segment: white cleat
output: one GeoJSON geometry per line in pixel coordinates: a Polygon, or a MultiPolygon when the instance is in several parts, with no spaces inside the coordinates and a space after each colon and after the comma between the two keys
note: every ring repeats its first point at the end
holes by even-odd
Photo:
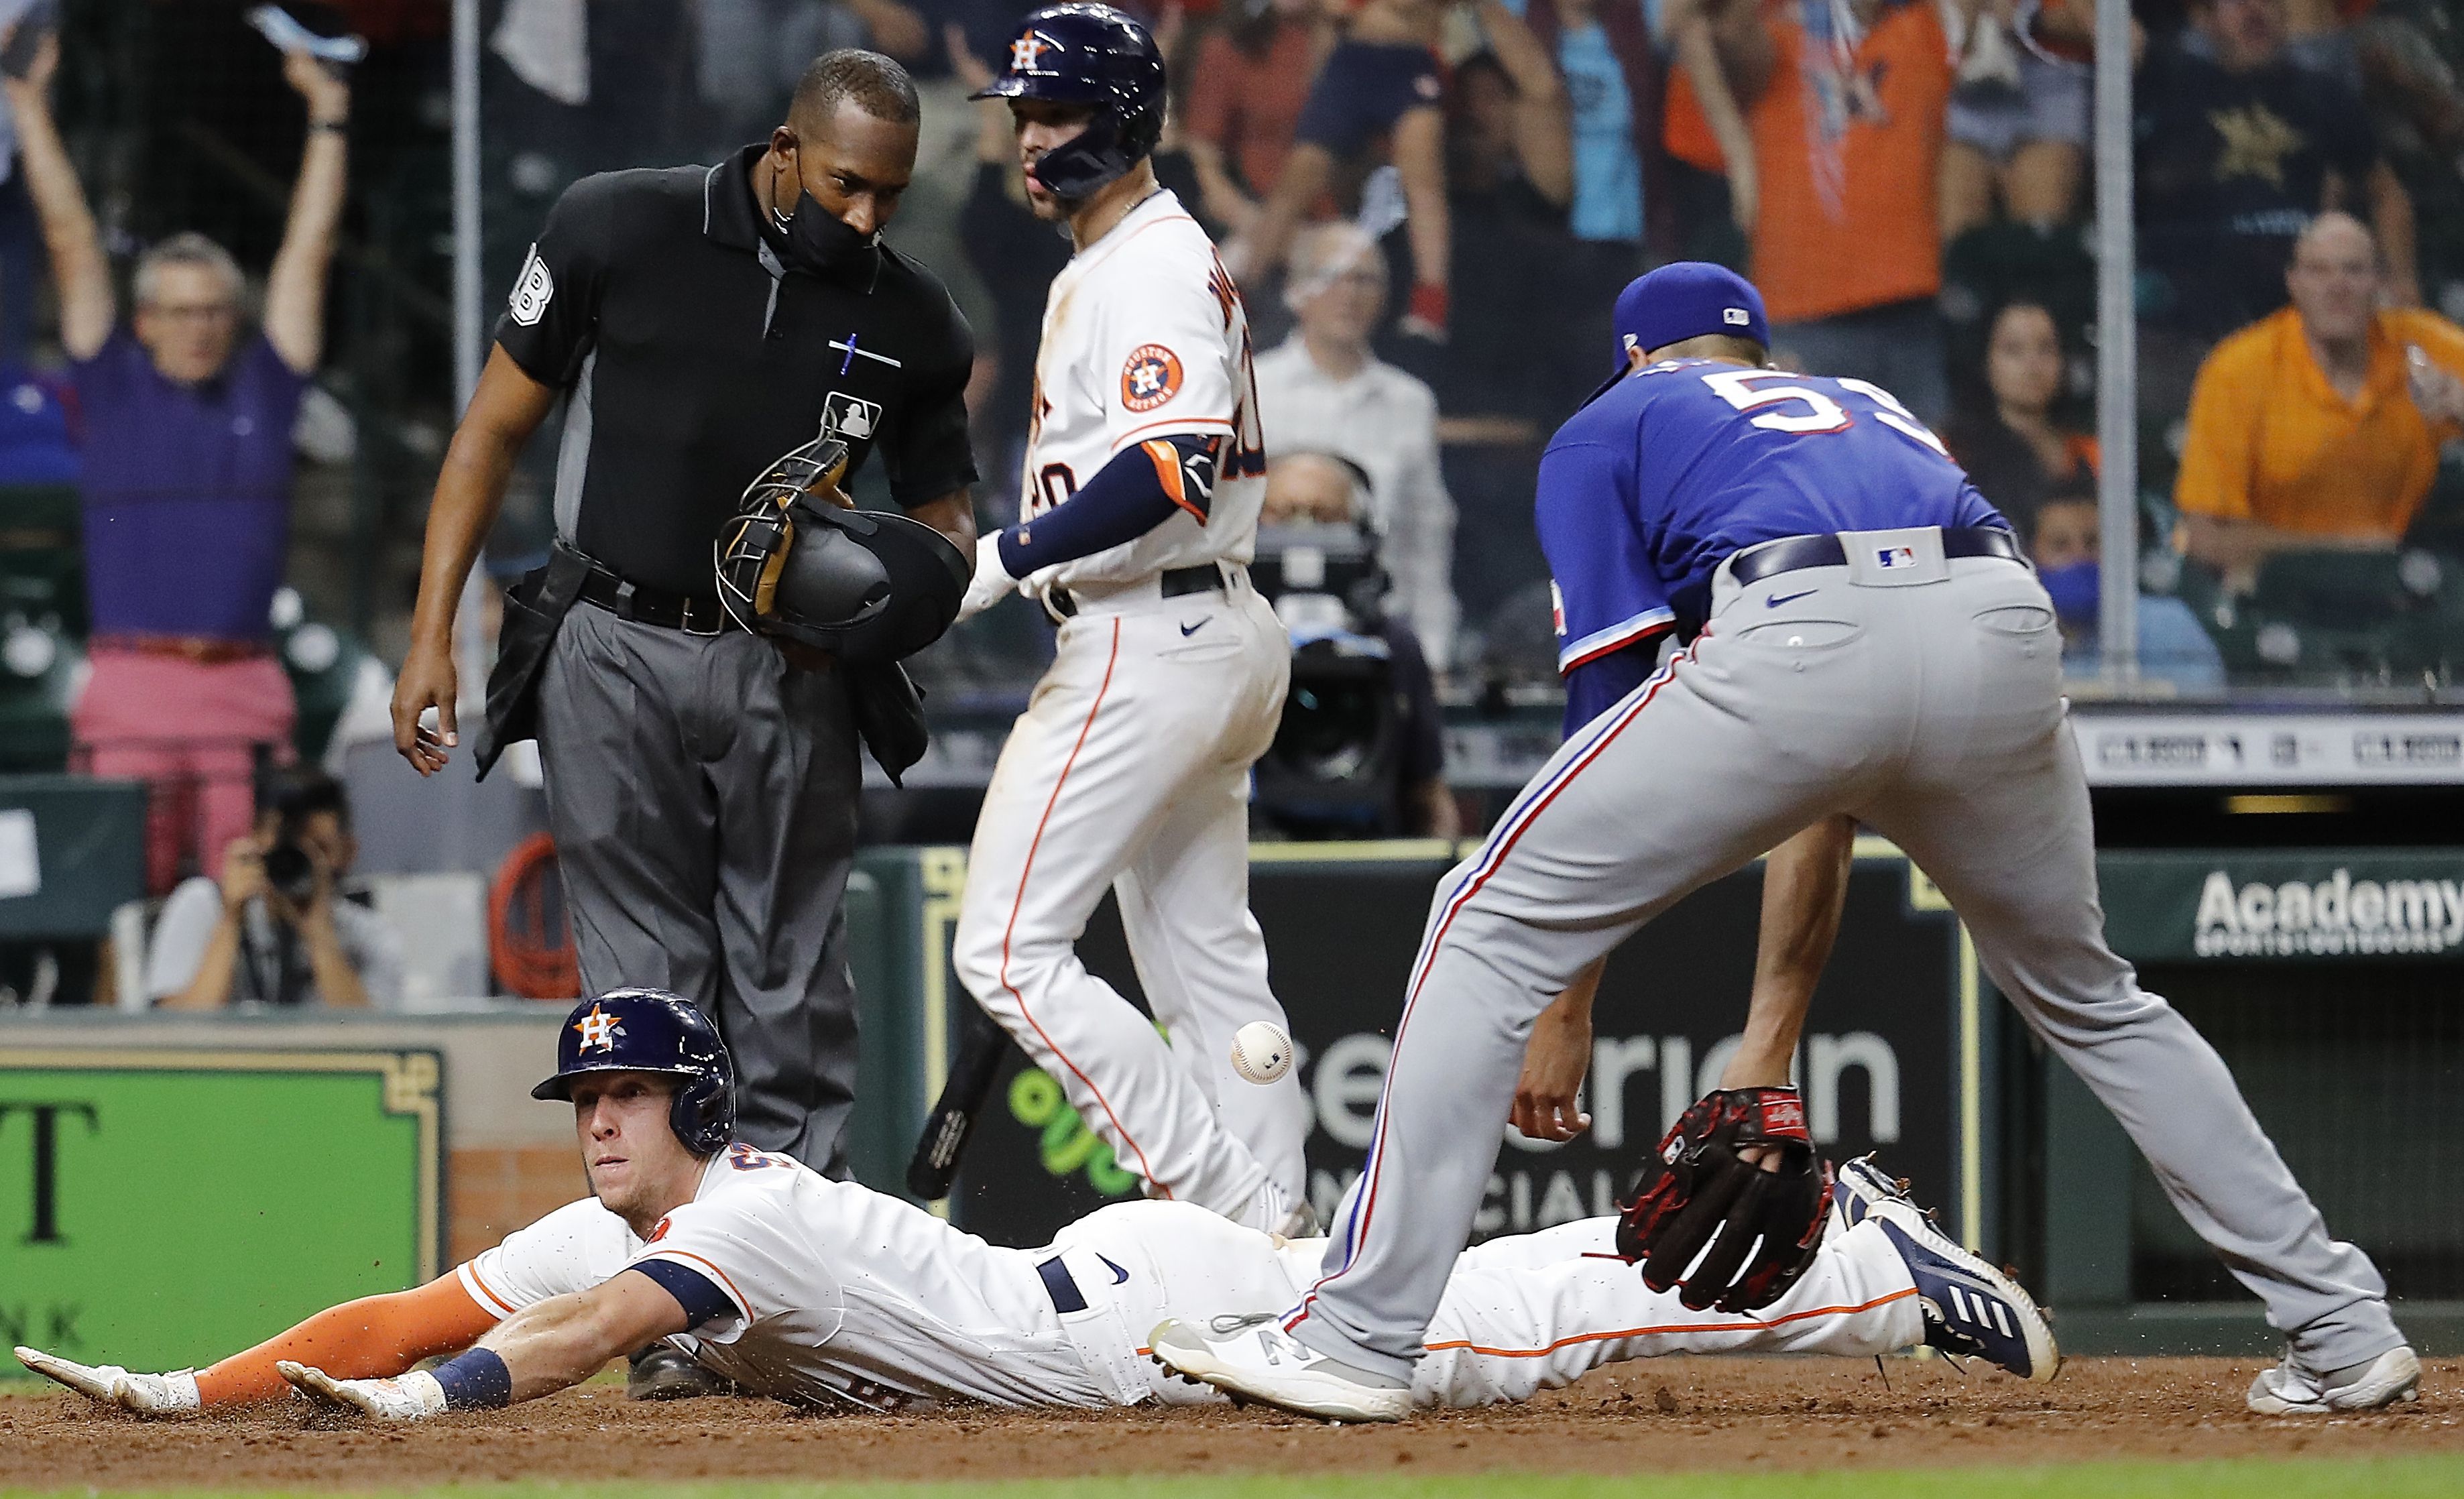
{"type": "Polygon", "coordinates": [[[1338,1362],[1291,1337],[1281,1329],[1278,1314],[1219,1316],[1204,1324],[1179,1319],[1169,1319],[1155,1327],[1150,1340],[1153,1359],[1163,1367],[1223,1391],[1238,1403],[1254,1400],[1295,1413],[1336,1422],[1389,1422],[1401,1420],[1412,1411],[1412,1393],[1408,1381],[1338,1362]]]}
{"type": "Polygon", "coordinates": [[[281,1377],[314,1402],[338,1407],[385,1422],[409,1422],[443,1414],[447,1407],[443,1389],[434,1377],[421,1370],[397,1378],[338,1379],[320,1369],[288,1360],[277,1360],[275,1367],[281,1377]]]}
{"type": "Polygon", "coordinates": [[[2018,1282],[1946,1236],[1919,1208],[1902,1197],[1874,1201],[1865,1217],[1882,1229],[1909,1270],[1921,1299],[1925,1344],[1952,1356],[1980,1357],[2025,1380],[2047,1383],[2056,1378],[2061,1362],[2050,1321],[2018,1282]]]}
{"type": "Polygon", "coordinates": [[[2307,1415],[2377,1410],[2417,1400],[2421,1365],[2409,1346],[2398,1346],[2368,1362],[2322,1374],[2303,1368],[2289,1352],[2279,1364],[2256,1376],[2249,1389],[2245,1401],[2251,1411],[2264,1415],[2307,1415]]]}
{"type": "Polygon", "coordinates": [[[182,1371],[169,1374],[134,1373],[118,1366],[87,1366],[19,1345],[12,1352],[25,1367],[95,1400],[143,1416],[157,1417],[191,1414],[199,1409],[200,1401],[193,1372],[182,1371]]]}

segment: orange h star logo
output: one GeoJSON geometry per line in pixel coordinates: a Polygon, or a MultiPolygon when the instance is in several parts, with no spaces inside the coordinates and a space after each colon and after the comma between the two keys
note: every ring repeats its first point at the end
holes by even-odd
{"type": "Polygon", "coordinates": [[[572,1026],[580,1034],[582,1049],[605,1051],[612,1049],[613,1040],[622,1031],[618,1020],[595,1005],[591,1010],[572,1026]]]}
{"type": "Polygon", "coordinates": [[[1021,73],[1034,71],[1041,54],[1049,44],[1034,33],[1028,32],[1011,44],[1011,71],[1021,73]]]}

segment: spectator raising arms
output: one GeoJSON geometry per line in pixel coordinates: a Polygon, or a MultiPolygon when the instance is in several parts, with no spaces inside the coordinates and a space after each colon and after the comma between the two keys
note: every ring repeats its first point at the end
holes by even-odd
{"type": "Polygon", "coordinates": [[[2348,86],[2326,74],[2299,65],[2286,55],[2283,0],[2192,0],[2193,34],[2149,54],[2137,83],[2137,184],[2141,263],[2165,277],[2169,303],[2150,310],[2171,326],[2210,339],[2272,313],[2285,302],[2280,274],[2302,225],[2321,210],[2341,208],[2369,218],[2386,257],[2387,294],[2399,305],[2418,304],[2410,199],[2383,159],[2364,103],[2348,86]]]}
{"type": "MultiPolygon", "coordinates": [[[[1435,49],[1444,8],[1434,0],[1367,0],[1318,73],[1295,127],[1295,144],[1249,232],[1226,247],[1225,261],[1238,280],[1252,282],[1280,264],[1309,208],[1333,185],[1337,166],[1358,167],[1381,154],[1392,160],[1401,179],[1414,281],[1401,329],[1414,337],[1442,342],[1448,319],[1449,220],[1445,183],[1441,66],[1435,49]]],[[[1496,0],[1481,0],[1484,16],[1506,13],[1496,0]]]]}
{"type": "Polygon", "coordinates": [[[345,145],[351,97],[345,82],[303,51],[288,55],[283,76],[306,105],[306,142],[283,238],[266,281],[261,330],[245,329],[243,276],[227,252],[199,234],[177,234],[145,252],[135,266],[133,318],[121,324],[101,240],[48,106],[59,43],[47,37],[27,75],[5,85],[20,136],[23,167],[49,254],[83,425],[83,540],[93,629],[91,676],[71,718],[86,770],[152,783],[147,858],[150,889],[168,889],[188,838],[208,867],[252,825],[253,757],[260,747],[286,759],[297,709],[287,676],[272,651],[269,609],[286,562],[294,420],[301,395],[321,356],[324,293],[345,190],[345,145]],[[177,815],[187,785],[198,789],[193,816],[177,815]]]}
{"type": "Polygon", "coordinates": [[[1375,242],[1357,227],[1338,222],[1306,231],[1294,247],[1285,296],[1298,321],[1294,335],[1254,364],[1262,431],[1268,453],[1307,450],[1341,455],[1369,474],[1373,523],[1382,538],[1381,556],[1394,588],[1386,608],[1412,623],[1437,671],[1446,669],[1458,613],[1451,579],[1456,511],[1441,472],[1436,430],[1437,404],[1428,385],[1375,358],[1369,346],[1388,292],[1386,267],[1375,242]]]}
{"type": "Polygon", "coordinates": [[[2385,270],[2367,230],[2349,214],[2321,214],[2300,235],[2286,279],[2293,304],[2217,344],[2197,375],[2174,500],[2183,518],[2182,550],[2224,572],[2230,586],[2247,590],[2268,552],[2294,548],[2392,546],[2403,535],[2436,475],[2439,446],[2464,432],[2464,329],[2426,310],[2380,307],[2385,270]]]}
{"type": "Polygon", "coordinates": [[[1979,491],[2024,535],[2030,530],[2035,510],[2056,490],[2093,486],[2099,452],[2094,437],[2063,428],[2055,419],[2054,407],[2061,392],[2066,360],[2052,312],[2037,303],[2015,299],[1999,309],[1991,322],[1986,357],[1987,399],[1955,422],[1945,437],[1979,491]]]}
{"type": "Polygon", "coordinates": [[[1751,139],[1750,158],[1728,152],[1731,191],[1741,221],[1749,221],[1751,268],[1771,318],[1774,358],[1809,372],[1869,379],[1887,387],[1929,425],[1941,423],[1947,402],[1943,336],[1933,300],[1941,287],[1937,181],[1952,75],[1940,15],[1931,3],[1887,5],[1881,0],[1795,0],[1763,11],[1758,35],[1712,66],[1686,69],[1716,140],[1751,139]],[[1730,78],[1768,78],[1748,103],[1732,96],[1730,78]]]}
{"type": "Polygon", "coordinates": [[[1188,81],[1182,122],[1186,146],[1199,178],[1204,212],[1232,234],[1247,232],[1259,210],[1259,199],[1278,182],[1312,81],[1335,36],[1319,0],[1243,0],[1243,14],[1203,40],[1193,77],[1188,81]]]}

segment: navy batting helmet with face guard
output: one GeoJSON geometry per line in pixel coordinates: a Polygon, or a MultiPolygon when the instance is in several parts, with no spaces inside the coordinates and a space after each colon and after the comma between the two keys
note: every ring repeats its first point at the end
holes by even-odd
{"type": "Polygon", "coordinates": [[[1082,200],[1125,174],[1154,150],[1161,132],[1166,107],[1165,69],[1161,54],[1146,28],[1124,12],[1099,3],[1067,3],[1036,10],[1022,20],[1001,76],[973,98],[1028,99],[1090,108],[1093,113],[1083,134],[1043,154],[1031,168],[1038,182],[1065,202],[1082,200]]]}
{"type": "Polygon", "coordinates": [[[534,1099],[571,1099],[574,1079],[597,1072],[634,1071],[670,1075],[678,1079],[669,1121],[678,1139],[696,1157],[714,1156],[732,1140],[735,1117],[733,1063],[715,1027],[689,1000],[671,992],[650,987],[614,990],[577,1004],[560,1033],[556,1073],[531,1090],[534,1099]]]}

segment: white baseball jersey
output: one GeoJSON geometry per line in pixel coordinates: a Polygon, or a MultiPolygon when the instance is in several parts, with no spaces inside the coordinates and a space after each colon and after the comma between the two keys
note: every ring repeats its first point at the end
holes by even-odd
{"type": "Polygon", "coordinates": [[[1021,496],[1022,523],[1056,507],[1133,444],[1185,432],[1224,436],[1212,497],[1190,494],[1172,518],[1131,542],[1040,570],[1024,582],[1036,596],[1054,584],[1133,582],[1162,571],[1212,562],[1249,562],[1264,495],[1265,455],[1259,430],[1245,309],[1209,237],[1171,191],[1159,188],[1061,271],[1050,285],[1042,331],[1021,496]]]}
{"type": "MultiPolygon", "coordinates": [[[[956,1397],[1013,1407],[1219,1402],[1221,1394],[1173,1379],[1145,1358],[1146,1336],[1159,1321],[1246,1310],[1271,1315],[1314,1278],[1325,1242],[1276,1240],[1183,1201],[1135,1201],[1104,1208],[1066,1228],[1048,1248],[999,1249],[899,1200],[819,1176],[792,1159],[736,1145],[711,1162],[694,1201],[668,1215],[646,1244],[593,1199],[560,1208],[456,1270],[464,1289],[500,1318],[551,1296],[582,1291],[645,1260],[689,1267],[726,1293],[731,1312],[671,1340],[701,1364],[757,1392],[790,1400],[891,1409],[956,1397]]],[[[1463,1406],[1524,1399],[1609,1362],[1672,1353],[1810,1352],[1870,1355],[1915,1342],[1923,1333],[1912,1277],[1877,1225],[1834,1232],[1807,1274],[1774,1306],[1751,1316],[1684,1310],[1674,1292],[1654,1293],[1612,1248],[1616,1220],[1602,1218],[1489,1243],[1463,1253],[1415,1378],[1419,1404],[1463,1406]]]]}

